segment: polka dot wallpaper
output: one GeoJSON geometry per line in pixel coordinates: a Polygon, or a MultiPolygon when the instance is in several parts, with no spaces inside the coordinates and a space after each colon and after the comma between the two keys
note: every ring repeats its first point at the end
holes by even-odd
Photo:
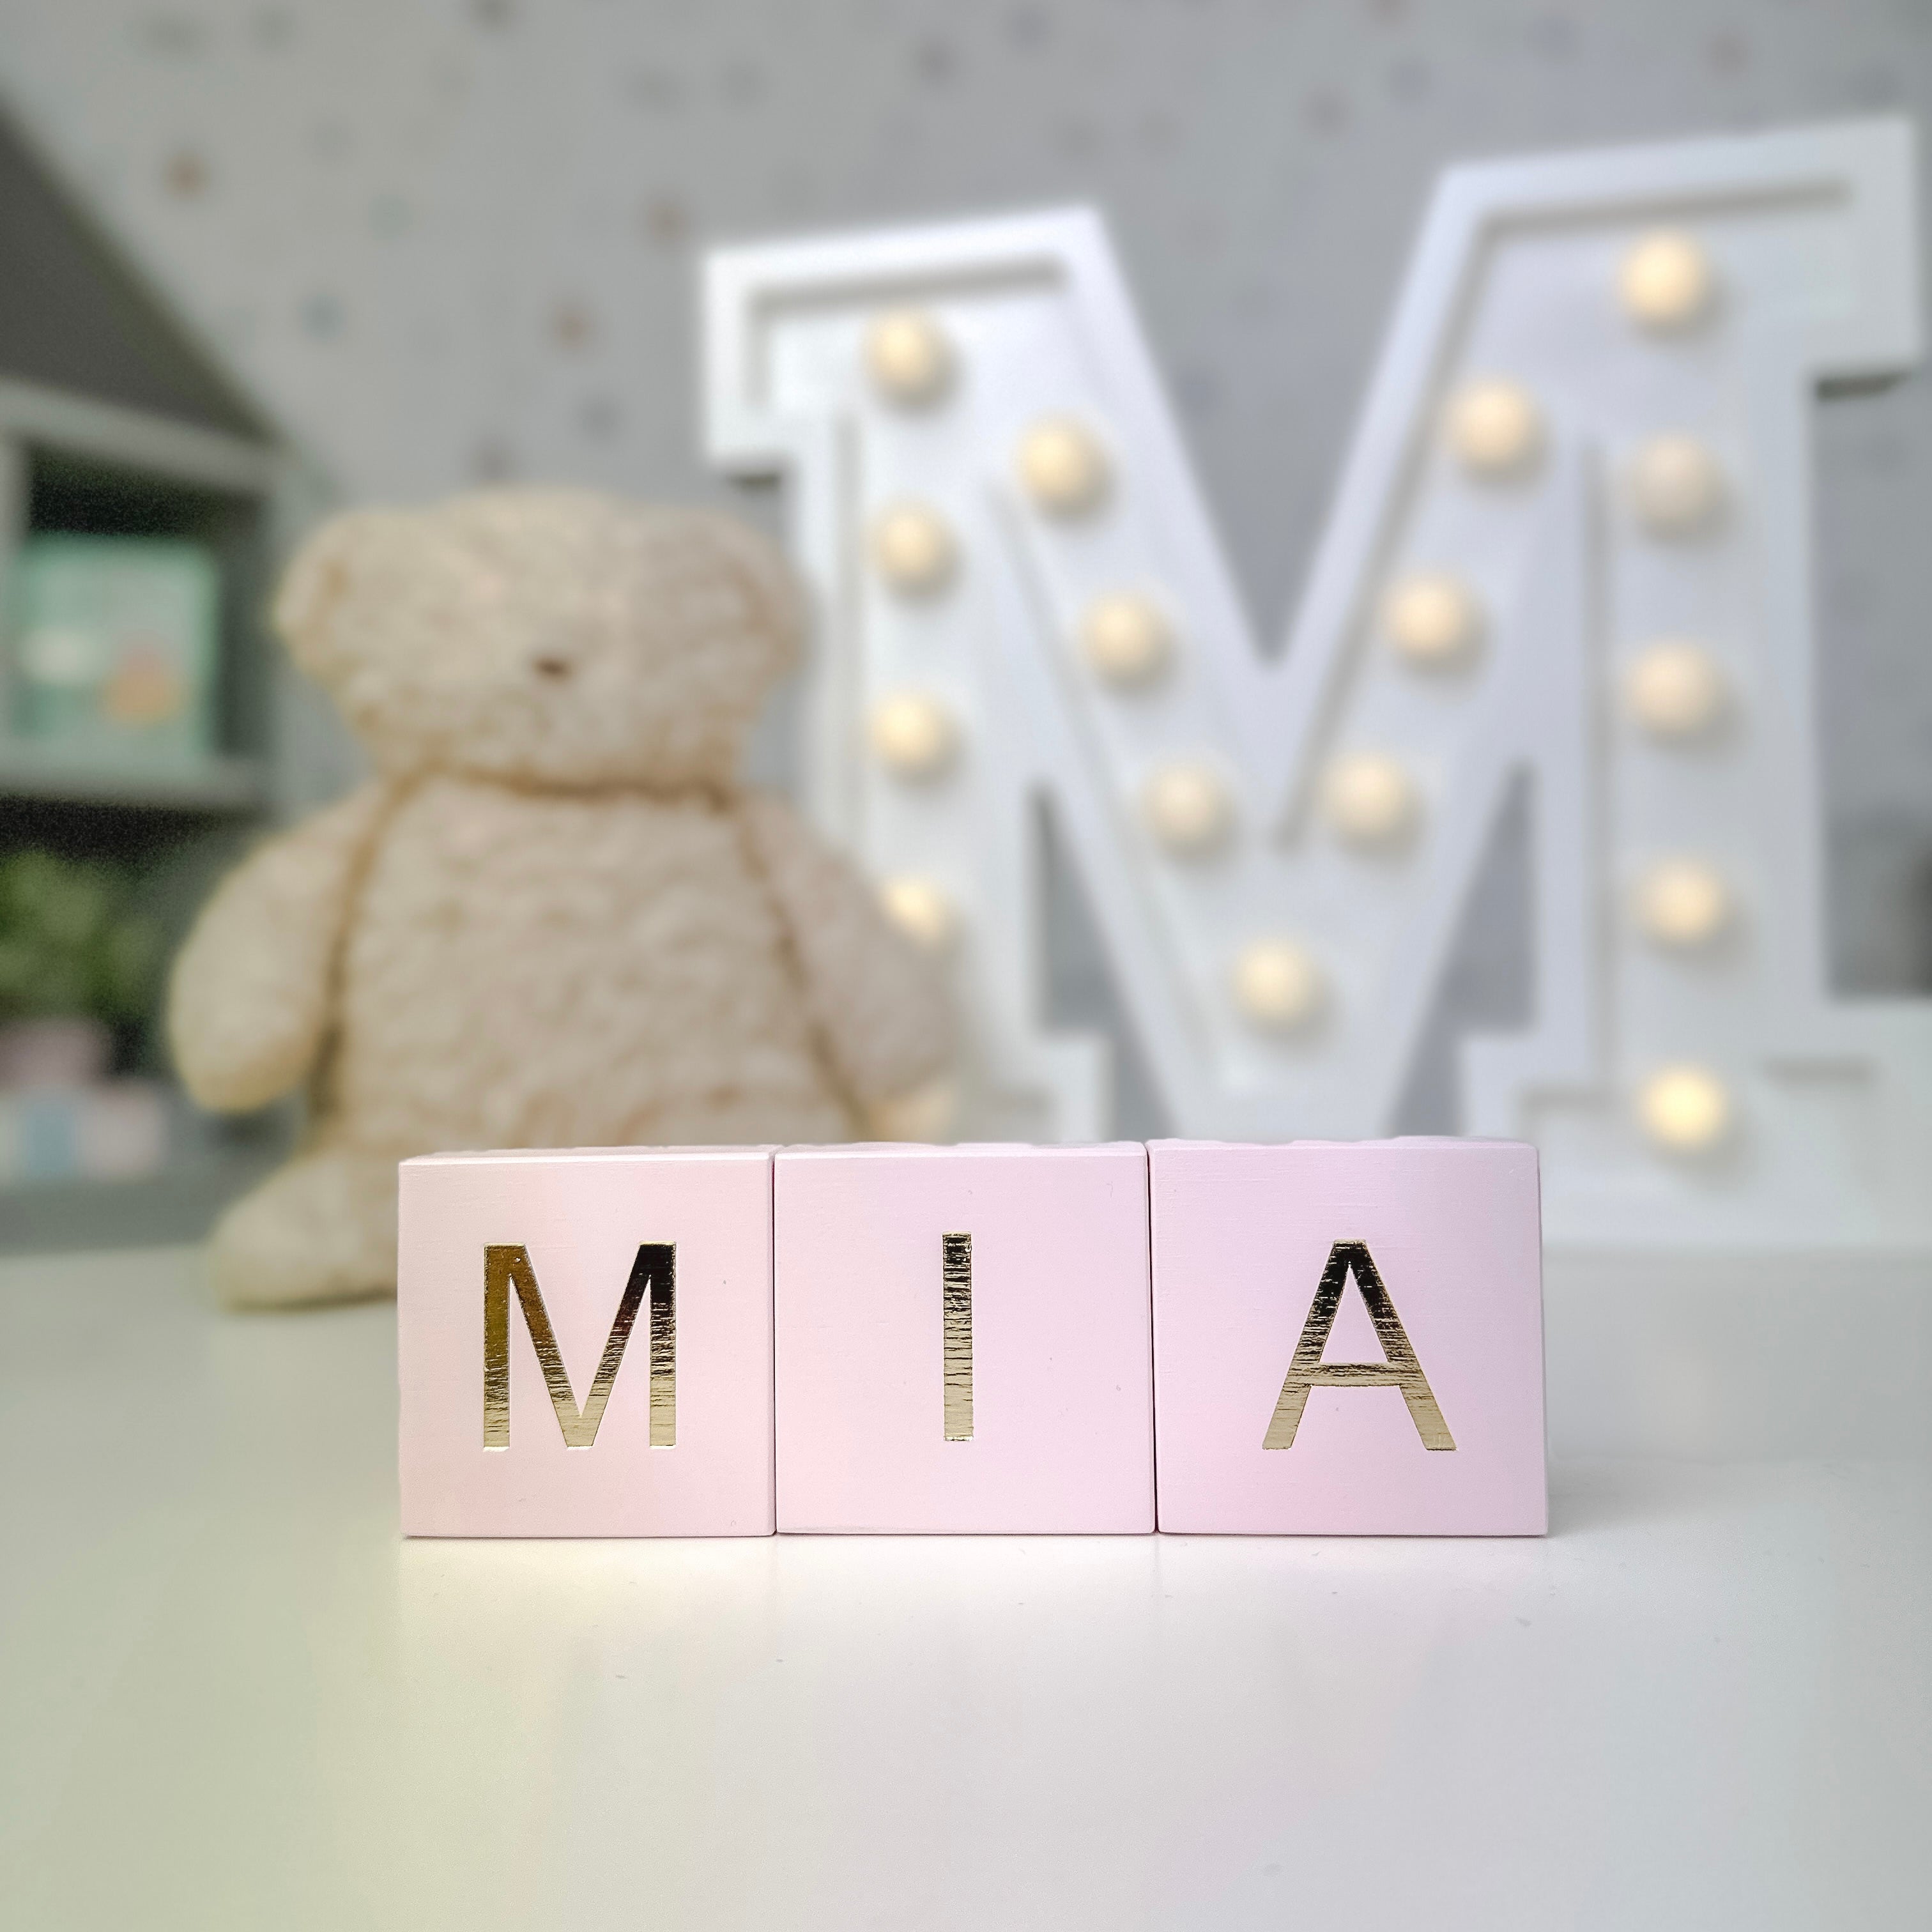
{"type": "MultiPolygon", "coordinates": [[[[569,478],[647,494],[723,495],[695,453],[694,265],[712,240],[1082,198],[1106,210],[1260,628],[1276,635],[1312,545],[1345,438],[1433,176],[1455,158],[1932,106],[1932,6],[1892,0],[0,0],[0,92],[28,135],[252,392],[354,497],[411,497],[499,478],[569,478]]],[[[1833,657],[1824,728],[1843,889],[1860,903],[1839,920],[1840,976],[1870,986],[1932,982],[1932,695],[1920,614],[1932,605],[1932,407],[1924,381],[1820,409],[1822,625],[1833,657]]]]}

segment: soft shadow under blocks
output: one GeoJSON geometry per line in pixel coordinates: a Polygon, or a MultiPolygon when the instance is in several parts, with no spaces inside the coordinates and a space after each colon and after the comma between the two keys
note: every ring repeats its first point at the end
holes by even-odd
{"type": "Polygon", "coordinates": [[[1540,1534],[1546,1528],[1538,1177],[1534,1149],[1513,1142],[1406,1138],[1384,1142],[590,1150],[435,1155],[403,1163],[399,1284],[402,1528],[410,1535],[627,1537],[869,1532],[1540,1534]]]}

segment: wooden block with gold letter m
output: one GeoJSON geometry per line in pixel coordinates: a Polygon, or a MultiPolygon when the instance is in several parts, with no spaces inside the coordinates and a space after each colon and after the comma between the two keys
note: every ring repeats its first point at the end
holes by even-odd
{"type": "Polygon", "coordinates": [[[405,1533],[428,1535],[680,1535],[771,1534],[773,1520],[770,1168],[768,1149],[606,1150],[434,1156],[403,1163],[399,1287],[402,1514],[405,1533]]]}

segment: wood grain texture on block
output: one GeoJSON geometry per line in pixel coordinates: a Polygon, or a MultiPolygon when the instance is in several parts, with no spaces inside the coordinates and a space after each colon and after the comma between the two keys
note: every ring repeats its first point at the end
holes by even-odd
{"type": "Polygon", "coordinates": [[[1138,1144],[1075,1148],[878,1146],[781,1150],[775,1160],[775,1320],[778,1527],[782,1532],[1149,1533],[1154,1528],[1153,1427],[1146,1152],[1138,1144]]]}
{"type": "Polygon", "coordinates": [[[614,1537],[770,1534],[775,1525],[772,1390],[770,1150],[756,1148],[589,1150],[426,1156],[401,1165],[398,1306],[402,1528],[412,1535],[614,1537]]]}
{"type": "Polygon", "coordinates": [[[1523,1143],[1425,1138],[1262,1146],[1162,1141],[1150,1144],[1160,1522],[1164,1532],[1540,1535],[1546,1530],[1539,1189],[1536,1151],[1523,1143]]]}

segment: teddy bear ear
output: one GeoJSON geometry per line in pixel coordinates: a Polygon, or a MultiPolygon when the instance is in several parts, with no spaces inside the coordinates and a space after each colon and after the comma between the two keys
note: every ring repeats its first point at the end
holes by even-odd
{"type": "Polygon", "coordinates": [[[729,516],[702,512],[702,522],[710,540],[722,554],[727,567],[748,595],[763,629],[788,664],[796,658],[806,630],[806,603],[803,588],[780,549],[760,532],[729,516]]]}
{"type": "Polygon", "coordinates": [[[287,566],[274,600],[272,614],[274,626],[300,664],[313,673],[329,659],[333,614],[358,569],[371,553],[386,518],[383,512],[356,509],[337,514],[324,522],[304,542],[287,566]]]}

